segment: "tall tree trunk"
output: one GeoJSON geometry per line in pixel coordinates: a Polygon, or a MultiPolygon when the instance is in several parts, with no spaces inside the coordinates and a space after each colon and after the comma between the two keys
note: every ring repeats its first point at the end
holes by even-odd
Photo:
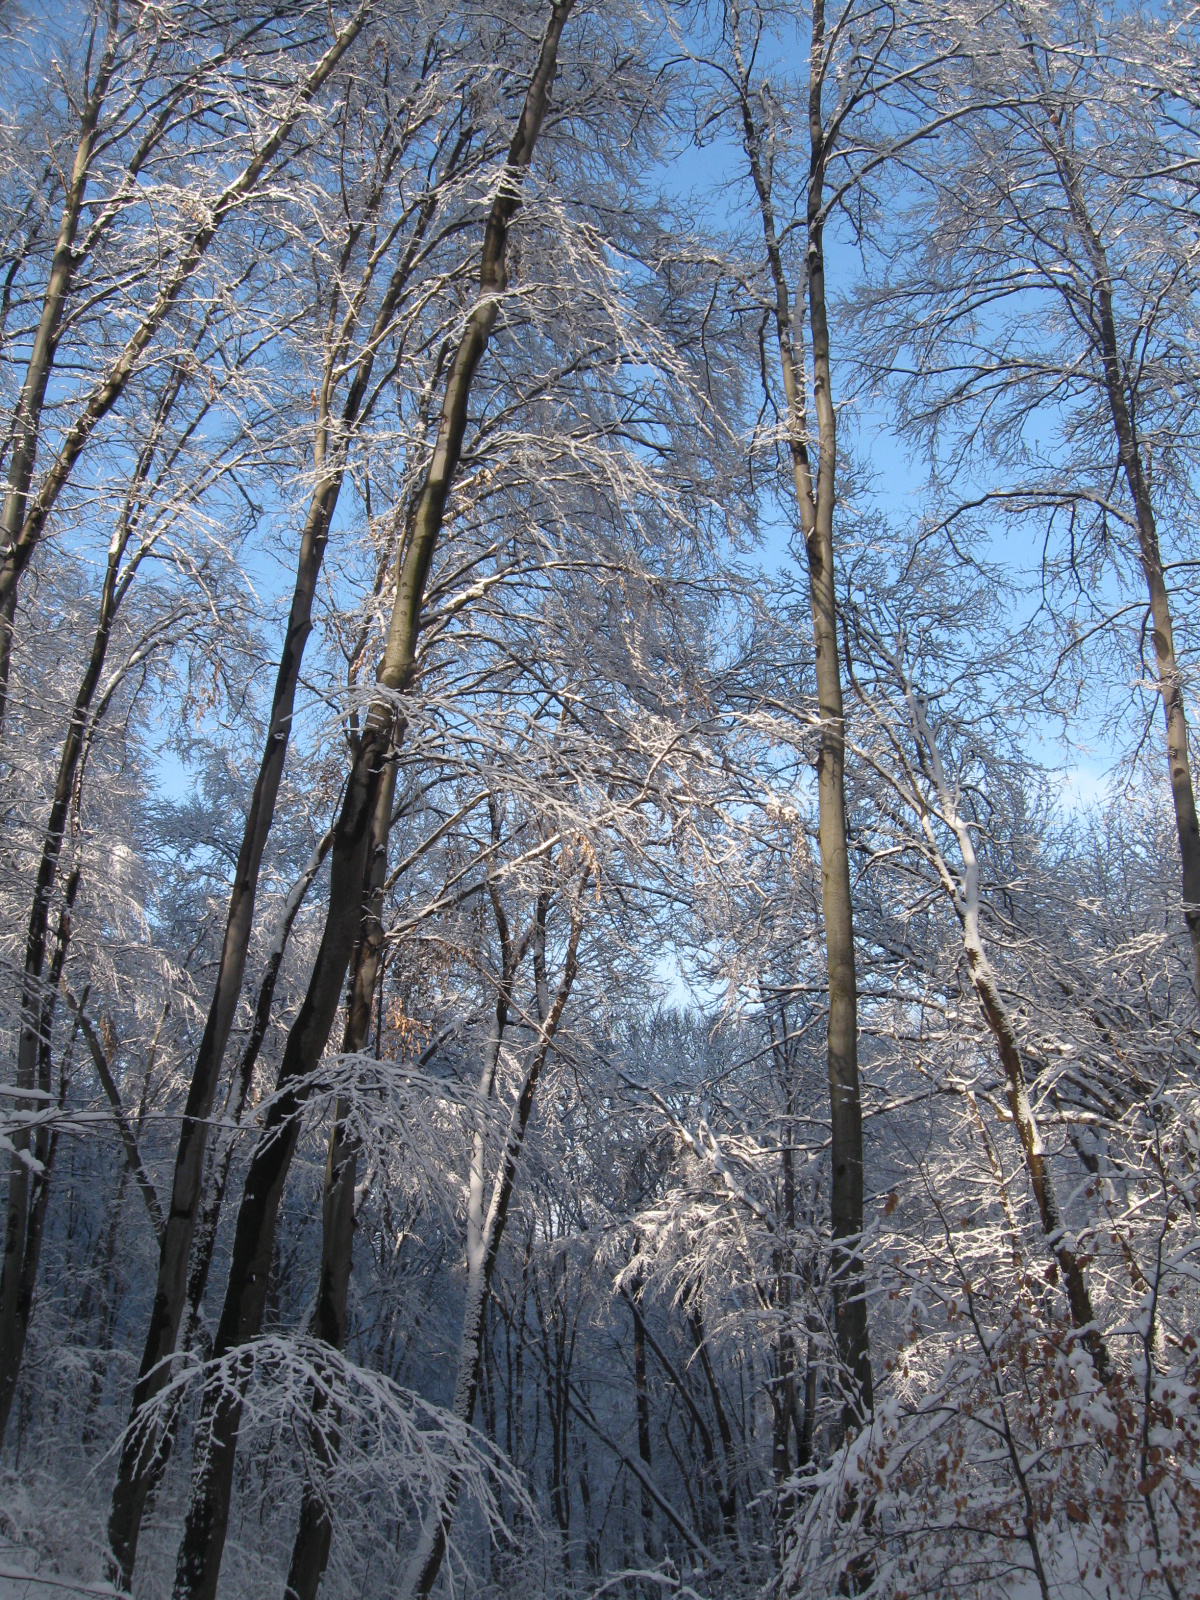
{"type": "Polygon", "coordinates": [[[167,1382],[187,1295],[188,1263],[203,1186],[208,1125],[226,1046],[241,993],[260,870],[284,767],[301,664],[311,625],[311,608],[341,474],[318,488],[304,527],[286,636],[277,674],[267,738],[242,837],[214,989],[185,1104],[153,1304],[110,1509],[108,1532],[117,1583],[127,1588],[131,1582],[142,1515],[155,1475],[166,1465],[160,1439],[137,1424],[140,1414],[167,1382]]]}
{"type": "MultiPolygon", "coordinates": [[[[345,1345],[348,1291],[351,1274],[358,1147],[346,1124],[350,1109],[348,1099],[339,1096],[329,1140],[322,1204],[322,1249],[318,1290],[311,1322],[312,1334],[339,1352],[345,1345]]],[[[380,790],[373,827],[361,933],[352,959],[342,1053],[358,1054],[367,1047],[384,940],[382,914],[387,868],[388,839],[395,788],[396,762],[392,761],[380,790]]],[[[329,1559],[332,1531],[326,1489],[310,1475],[306,1477],[284,1600],[314,1600],[329,1559]]],[[[340,1416],[315,1392],[309,1442],[311,1458],[323,1478],[335,1464],[340,1448],[340,1416]]]]}
{"type": "MultiPolygon", "coordinates": [[[[553,80],[558,44],[572,2],[554,8],[508,157],[506,175],[493,202],[484,237],[478,297],[468,317],[447,380],[433,455],[410,523],[411,531],[401,562],[387,640],[377,676],[382,692],[372,703],[359,735],[332,846],[330,891],[325,928],[301,1011],[289,1034],[279,1074],[280,1088],[253,1156],[238,1217],[226,1297],[213,1348],[218,1359],[255,1336],[261,1327],[265,1288],[279,1204],[299,1131],[299,1116],[308,1092],[302,1082],[316,1067],[328,1041],[359,927],[372,821],[390,749],[404,736],[395,701],[413,682],[421,605],[465,435],[470,387],[494,327],[505,287],[508,232],[521,200],[520,178],[531,160],[553,80]]],[[[200,1423],[202,1438],[177,1565],[176,1600],[210,1600],[215,1593],[228,1517],[242,1395],[223,1385],[205,1394],[200,1423]]]]}
{"type": "Polygon", "coordinates": [[[833,535],[837,455],[823,250],[823,195],[828,152],[822,109],[826,56],[824,0],[815,0],[812,13],[809,95],[810,177],[807,199],[807,297],[812,340],[813,394],[819,442],[815,479],[810,458],[803,361],[797,359],[788,285],[777,231],[769,165],[765,163],[749,80],[737,48],[744,140],[759,203],[768,261],[776,296],[773,309],[785,392],[794,488],[806,550],[821,734],[817,761],[822,905],[828,972],[828,1073],[831,1109],[831,1277],[843,1404],[841,1430],[856,1429],[873,1407],[873,1393],[862,1248],[864,1182],[861,1102],[857,1056],[857,990],[845,793],[845,721],[838,648],[833,535]]]}
{"type": "MultiPolygon", "coordinates": [[[[17,1386],[32,1310],[54,1162],[57,1151],[59,1133],[41,1125],[33,1138],[31,1154],[38,1168],[31,1181],[18,1275],[10,1312],[6,1301],[0,1335],[0,1442],[2,1446],[17,1386]]],[[[70,919],[79,881],[78,867],[69,878],[48,982],[42,995],[38,1023],[37,1086],[44,1098],[50,1093],[52,1065],[51,1040],[53,1012],[70,937],[70,919]]],[[[65,1102],[73,1034],[60,1075],[59,1111],[65,1102]]],[[[40,1103],[45,1110],[48,1102],[43,1098],[40,1103]]]]}

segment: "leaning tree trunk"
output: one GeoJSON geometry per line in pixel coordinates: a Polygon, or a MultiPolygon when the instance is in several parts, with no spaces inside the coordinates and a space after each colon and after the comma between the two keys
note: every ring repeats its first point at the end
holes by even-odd
{"type": "MultiPolygon", "coordinates": [[[[43,1029],[48,1025],[47,998],[58,985],[54,977],[47,989],[43,973],[50,914],[68,817],[86,744],[93,703],[106,660],[114,622],[138,565],[137,557],[122,574],[121,566],[144,504],[147,482],[169,418],[183,386],[187,363],[176,363],[158,401],[149,437],[138,455],[109,548],[91,650],[75,698],[62,747],[48,819],[46,823],[28,922],[22,983],[17,1084],[31,1086],[36,1058],[49,1045],[43,1029]]],[[[22,1208],[27,1185],[10,1183],[6,1249],[0,1292],[0,1445],[3,1441],[7,1412],[2,1395],[17,1382],[26,1337],[9,1291],[10,1258],[14,1267],[24,1261],[26,1219],[22,1208]]],[[[77,872],[72,875],[71,901],[78,886],[77,872]]]]}
{"type": "MultiPolygon", "coordinates": [[[[313,1336],[340,1352],[346,1337],[348,1292],[351,1274],[358,1145],[347,1123],[351,1108],[347,1097],[338,1096],[329,1142],[322,1203],[322,1248],[318,1289],[310,1326],[313,1336]]],[[[382,913],[387,870],[387,855],[396,770],[394,759],[381,785],[372,832],[361,931],[352,962],[342,1049],[346,1056],[364,1051],[369,1041],[373,1005],[384,942],[382,913]]],[[[284,1600],[314,1600],[329,1559],[332,1532],[327,1493],[322,1483],[309,1474],[306,1478],[284,1600]]],[[[335,1464],[340,1448],[340,1416],[320,1394],[314,1393],[309,1449],[318,1474],[325,1478],[335,1464]]]]}
{"type": "Polygon", "coordinates": [[[227,1042],[241,994],[260,870],[284,768],[302,659],[311,627],[312,604],[341,478],[340,472],[322,482],[313,498],[301,538],[294,591],[261,763],[244,825],[214,989],[185,1104],[150,1321],[111,1503],[108,1536],[118,1583],[127,1588],[131,1581],[145,1500],[166,1460],[154,1431],[137,1426],[139,1417],[167,1381],[187,1296],[188,1262],[203,1188],[208,1125],[227,1042]]]}
{"type": "MultiPolygon", "coordinates": [[[[155,298],[110,365],[95,382],[61,440],[56,456],[31,501],[29,493],[33,468],[32,452],[22,478],[12,483],[0,519],[3,530],[0,561],[0,708],[7,691],[8,649],[18,584],[40,543],[53,510],[95,430],[118,403],[152,343],[197,272],[221,226],[229,216],[239,211],[283,146],[308,105],[325,84],[366,23],[368,0],[364,0],[293,96],[286,113],[256,149],[252,158],[203,212],[203,217],[183,243],[162,279],[155,298]]],[[[36,431],[29,449],[36,450],[36,431]]]]}
{"type": "Polygon", "coordinates": [[[807,557],[820,731],[817,767],[822,906],[828,970],[828,1074],[831,1108],[831,1278],[843,1404],[841,1430],[857,1428],[874,1405],[862,1249],[864,1181],[861,1102],[857,1057],[857,991],[845,793],[845,720],[838,650],[833,538],[837,454],[823,252],[823,190],[828,153],[822,108],[825,61],[824,2],[813,5],[808,109],[811,159],[808,195],[806,266],[818,451],[815,479],[810,458],[803,366],[798,359],[790,312],[791,301],[776,224],[769,162],[763,162],[763,135],[756,121],[748,75],[739,62],[744,141],[759,202],[767,255],[776,297],[773,307],[785,394],[794,486],[807,557]]]}
{"type": "MultiPolygon", "coordinates": [[[[259,1054],[268,1029],[276,983],[294,921],[332,843],[332,829],[317,843],[303,871],[289,891],[270,945],[260,985],[251,1029],[238,1061],[225,1102],[224,1118],[236,1127],[241,1123],[259,1054]]],[[[184,1350],[194,1350],[201,1341],[201,1311],[215,1248],[221,1214],[238,1135],[231,1129],[218,1156],[210,1146],[204,1189],[204,1198],[197,1223],[187,1277],[187,1316],[183,1328],[184,1350]]],[[[144,1497],[140,1515],[148,1508],[171,1453],[186,1398],[182,1392],[174,1400],[167,1416],[143,1442],[144,1497]]]]}
{"type": "MultiPolygon", "coordinates": [[[[305,1081],[317,1066],[328,1041],[358,931],[372,822],[390,751],[403,735],[395,704],[415,676],[417,636],[425,586],[442,527],[447,499],[462,450],[471,384],[494,328],[505,286],[508,234],[521,200],[520,178],[532,158],[554,74],[558,43],[573,0],[555,6],[508,156],[506,175],[492,204],[484,237],[478,297],[468,317],[448,376],[433,454],[414,511],[378,678],[382,693],[372,702],[358,739],[331,851],[331,876],[326,924],[304,1001],[288,1037],[279,1074],[280,1095],[274,1101],[252,1160],[237,1220],[229,1278],[213,1352],[216,1360],[255,1337],[260,1329],[279,1204],[299,1132],[299,1118],[308,1092],[305,1081]]],[[[199,1427],[200,1445],[176,1574],[176,1600],[210,1600],[215,1591],[226,1534],[242,1393],[222,1384],[205,1393],[199,1427]]]]}
{"type": "MultiPolygon", "coordinates": [[[[13,567],[35,465],[47,386],[52,372],[63,315],[74,274],[74,246],[92,162],[100,114],[115,64],[119,0],[110,0],[106,41],[94,82],[81,111],[79,140],[65,197],[42,310],[11,425],[8,474],[0,516],[0,585],[7,570],[13,567]]],[[[6,1422],[9,1401],[17,1379],[24,1339],[18,1303],[25,1264],[30,1198],[29,1137],[19,1132],[13,1136],[3,1255],[0,1271],[0,1421],[6,1422]]],[[[42,975],[50,897],[46,880],[47,850],[42,853],[27,937],[16,1080],[18,1088],[33,1088],[39,1044],[36,1018],[43,1012],[42,975]]],[[[16,592],[15,575],[7,593],[0,595],[0,728],[6,710],[16,592]]],[[[69,782],[60,809],[57,791],[46,844],[55,839],[54,817],[61,811],[56,837],[60,844],[70,793],[69,782]]],[[[56,845],[52,850],[51,883],[59,854],[56,845]]],[[[64,750],[57,790],[63,789],[64,750]]]]}
{"type": "Polygon", "coordinates": [[[1095,1316],[1082,1266],[1067,1239],[1067,1231],[1030,1099],[1016,1030],[985,949],[980,922],[980,871],[969,826],[960,814],[948,784],[940,753],[921,701],[896,659],[922,764],[932,773],[943,823],[954,833],[963,863],[962,883],[956,883],[937,845],[928,811],[922,811],[922,824],[944,886],[958,915],[971,979],[1005,1072],[1008,1100],[1047,1243],[1062,1272],[1074,1325],[1080,1330],[1101,1379],[1109,1377],[1110,1365],[1106,1344],[1095,1323],[1095,1316]]]}

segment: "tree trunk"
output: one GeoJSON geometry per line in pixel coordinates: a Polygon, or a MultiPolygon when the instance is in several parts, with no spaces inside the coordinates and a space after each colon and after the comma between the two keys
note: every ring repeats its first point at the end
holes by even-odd
{"type": "MultiPolygon", "coordinates": [[[[714,1487],[721,1512],[724,1536],[736,1549],[736,1482],[732,1475],[730,1457],[732,1438],[726,1438],[728,1423],[719,1396],[715,1396],[715,1406],[721,1427],[726,1470],[724,1483],[717,1463],[712,1432],[687,1382],[642,1320],[642,1329],[646,1341],[689,1412],[699,1436],[707,1474],[714,1487]]],[[[715,1394],[715,1381],[705,1350],[700,1358],[711,1387],[715,1394]]],[[[697,1314],[691,1318],[692,1329],[703,1329],[697,1314]]],[[[702,1354],[697,1344],[696,1354],[702,1354]]]]}
{"type": "Polygon", "coordinates": [[[707,1339],[701,1312],[694,1304],[688,1315],[695,1353],[705,1377],[721,1440],[725,1468],[724,1475],[725,1485],[721,1501],[721,1507],[725,1532],[732,1544],[737,1544],[736,1496],[737,1484],[737,1466],[733,1434],[707,1346],[707,1339]]]}
{"type": "MultiPolygon", "coordinates": [[[[520,176],[530,163],[553,79],[559,40],[572,0],[554,8],[537,66],[509,152],[506,175],[490,211],[483,244],[479,295],[468,317],[447,380],[434,450],[411,522],[411,534],[400,567],[386,645],[377,676],[382,692],[372,703],[359,736],[332,847],[330,894],[325,928],[302,1007],[288,1038],[279,1074],[280,1097],[275,1100],[252,1160],[238,1217],[228,1287],[213,1349],[217,1359],[259,1332],[278,1207],[299,1132],[299,1117],[308,1089],[290,1087],[316,1069],[329,1038],[359,927],[372,821],[391,746],[404,736],[394,705],[414,677],[420,609],[465,434],[470,386],[494,328],[505,283],[508,231],[520,203],[520,176]]],[[[178,1600],[210,1600],[215,1592],[227,1524],[241,1396],[224,1387],[205,1396],[199,1429],[208,1436],[198,1455],[189,1508],[178,1558],[175,1591],[178,1600]]]]}
{"type": "MultiPolygon", "coordinates": [[[[0,1348],[0,1442],[2,1446],[16,1390],[31,1317],[54,1162],[58,1144],[58,1129],[48,1132],[45,1126],[39,1128],[33,1139],[32,1154],[40,1169],[31,1182],[18,1278],[10,1316],[6,1303],[0,1348]]],[[[79,882],[78,867],[69,877],[49,979],[42,998],[38,1029],[39,1046],[37,1076],[41,1095],[49,1095],[51,1079],[51,1032],[54,1007],[70,937],[70,916],[79,882]]],[[[59,1111],[65,1102],[73,1034],[60,1077],[59,1111]]]]}
{"type": "Polygon", "coordinates": [[[796,357],[788,288],[776,226],[769,171],[762,159],[762,136],[755,120],[748,77],[741,67],[744,140],[759,201],[768,260],[776,294],[774,312],[786,399],[794,487],[806,549],[821,733],[817,765],[822,904],[828,971],[828,1072],[831,1107],[831,1228],[834,1244],[831,1271],[843,1406],[842,1431],[857,1428],[873,1406],[862,1244],[864,1183],[861,1103],[857,1057],[857,988],[844,783],[845,721],[838,649],[833,539],[837,455],[823,253],[823,189],[828,152],[822,110],[825,59],[824,0],[813,5],[808,109],[811,159],[808,196],[806,265],[818,450],[815,482],[810,461],[803,365],[796,357]]]}
{"type": "Polygon", "coordinates": [[[1162,698],[1167,744],[1167,760],[1181,862],[1183,910],[1193,952],[1194,979],[1200,1000],[1200,834],[1191,768],[1182,678],[1175,651],[1173,626],[1152,501],[1144,472],[1135,426],[1128,406],[1118,357],[1110,287],[1103,282],[1098,291],[1106,382],[1121,463],[1136,511],[1140,557],[1148,592],[1159,689],[1162,698]]]}
{"type": "MultiPolygon", "coordinates": [[[[159,400],[149,438],[139,454],[109,548],[91,651],[74,702],[60,757],[49,815],[46,823],[28,922],[22,987],[17,1076],[18,1084],[32,1083],[33,1064],[43,1046],[40,1031],[47,1001],[43,970],[51,904],[70,807],[85,747],[89,716],[106,659],[114,621],[136,569],[136,560],[122,576],[121,564],[140,515],[141,497],[168,420],[183,385],[187,364],[180,362],[171,373],[159,400]]],[[[24,1220],[21,1208],[23,1185],[10,1186],[4,1277],[0,1282],[0,1374],[9,1374],[15,1384],[21,1359],[12,1343],[14,1323],[7,1282],[10,1243],[14,1263],[24,1258],[24,1220]]],[[[0,1398],[0,1441],[2,1445],[4,1405],[0,1398]]],[[[0,1385],[11,1380],[0,1376],[0,1385]]],[[[19,1338],[23,1352],[24,1332],[19,1338]]]]}
{"type": "MultiPolygon", "coordinates": [[[[329,1141],[322,1206],[322,1249],[319,1284],[311,1325],[312,1334],[337,1351],[345,1347],[348,1291],[351,1274],[358,1145],[346,1126],[351,1105],[345,1097],[339,1097],[329,1141]]],[[[357,1054],[367,1047],[384,938],[382,915],[389,835],[397,766],[393,759],[381,787],[374,821],[361,934],[353,957],[342,1053],[357,1054]]],[[[310,1475],[306,1477],[284,1600],[314,1600],[329,1559],[332,1531],[326,1489],[310,1475]]],[[[309,1439],[311,1458],[320,1474],[327,1475],[338,1457],[340,1418],[336,1412],[329,1416],[321,1396],[314,1394],[314,1415],[309,1439]]]]}
{"type": "MultiPolygon", "coordinates": [[[[632,1314],[636,1413],[639,1456],[649,1477],[653,1470],[650,1427],[650,1416],[646,1360],[646,1331],[639,1303],[640,1283],[635,1283],[628,1299],[632,1314]]],[[[652,1500],[643,1481],[641,1488],[641,1521],[643,1552],[645,1560],[654,1564],[661,1558],[652,1500]]]]}
{"type": "Polygon", "coordinates": [[[341,474],[317,489],[302,533],[295,584],[284,647],[279,664],[268,731],[260,767],[244,827],[213,994],[185,1103],[154,1300],[111,1504],[108,1533],[118,1583],[127,1589],[131,1581],[145,1500],[166,1460],[156,1441],[135,1426],[138,1416],[167,1382],[187,1295],[188,1263],[203,1186],[208,1125],[225,1050],[241,993],[260,870],[284,767],[301,664],[311,625],[311,609],[341,474]]]}
{"type": "MultiPolygon", "coordinates": [[[[290,889],[268,956],[261,982],[252,1027],[237,1065],[226,1101],[226,1116],[236,1124],[241,1122],[259,1054],[269,1025],[274,992],[290,932],[305,897],[332,844],[332,829],[320,839],[302,873],[290,889]]],[[[218,1159],[210,1157],[203,1204],[191,1254],[187,1289],[189,1318],[194,1326],[204,1299],[237,1135],[231,1131],[218,1159]]]]}
{"type": "Polygon", "coordinates": [[[1110,1376],[1110,1364],[1105,1342],[1097,1327],[1085,1276],[1078,1259],[1066,1241],[1066,1225],[1058,1203],[1056,1191],[1030,1101],[1015,1030],[980,942],[968,935],[965,941],[973,984],[996,1043],[1006,1077],[1008,1101],[1019,1136],[1044,1235],[1064,1276],[1073,1324],[1084,1331],[1083,1338],[1102,1381],[1110,1376]]]}
{"type": "Polygon", "coordinates": [[[80,135],[66,192],[45,297],[28,364],[10,430],[11,449],[6,487],[0,515],[0,725],[2,729],[7,702],[13,625],[15,613],[18,549],[35,465],[46,390],[54,362],[63,315],[76,267],[74,246],[92,161],[101,111],[116,61],[119,0],[108,0],[106,44],[98,64],[95,80],[80,113],[80,135]]]}
{"type": "Polygon", "coordinates": [[[980,923],[980,873],[971,833],[948,786],[940,754],[921,701],[896,660],[919,749],[922,745],[937,790],[942,820],[955,835],[963,863],[962,886],[956,885],[936,844],[928,814],[922,816],[924,831],[934,850],[939,872],[959,919],[973,986],[996,1045],[1006,1078],[1008,1100],[1021,1145],[1044,1234],[1065,1279],[1073,1324],[1081,1330],[1101,1380],[1108,1378],[1110,1366],[1106,1345],[1095,1323],[1095,1317],[1082,1267],[1066,1240],[1066,1228],[1030,1101],[1016,1030],[985,951],[980,923]]]}
{"type": "MultiPolygon", "coordinates": [[[[307,106],[328,80],[366,22],[367,0],[363,2],[293,97],[287,113],[258,147],[253,157],[210,206],[204,207],[204,218],[181,247],[154,300],[119,353],[96,383],[63,437],[57,454],[31,504],[28,500],[36,441],[35,431],[23,480],[13,480],[0,520],[0,618],[13,619],[17,586],[37,547],[51,513],[96,427],[119,401],[146,352],[200,266],[226,217],[241,207],[284,144],[307,106]]],[[[0,706],[7,691],[8,646],[0,646],[0,706]]],[[[11,640],[11,626],[3,637],[11,640]]]]}
{"type": "Polygon", "coordinates": [[[1150,603],[1154,649],[1167,738],[1167,759],[1181,861],[1183,910],[1193,952],[1194,981],[1200,1001],[1200,831],[1192,777],[1182,679],[1176,657],[1173,628],[1152,499],[1141,454],[1128,385],[1118,343],[1113,305],[1112,281],[1105,244],[1092,219],[1058,111],[1047,111],[1054,129],[1060,177],[1095,275],[1095,299],[1099,324],[1099,353],[1119,459],[1135,511],[1140,558],[1150,603]]]}

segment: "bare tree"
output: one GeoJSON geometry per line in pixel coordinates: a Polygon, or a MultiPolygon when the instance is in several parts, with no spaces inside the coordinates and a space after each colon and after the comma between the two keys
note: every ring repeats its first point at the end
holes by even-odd
{"type": "Polygon", "coordinates": [[[915,148],[904,178],[915,201],[898,230],[880,241],[884,270],[857,298],[861,349],[873,378],[887,380],[909,438],[938,449],[941,496],[953,523],[992,512],[1062,530],[1066,549],[1045,556],[1046,595],[1059,597],[1062,654],[1049,682],[1069,657],[1107,639],[1153,683],[1164,717],[1167,769],[1176,820],[1184,912],[1200,994],[1200,843],[1185,704],[1186,678],[1172,614],[1171,585],[1186,582],[1186,566],[1165,556],[1159,528],[1193,503],[1195,373],[1186,337],[1195,272],[1194,241],[1177,220],[1195,160],[1194,131],[1173,109],[1183,74],[1180,42],[1114,8],[1082,3],[1056,12],[1020,4],[954,21],[963,48],[940,71],[943,99],[959,111],[935,146],[915,148]],[[1154,663],[1144,661],[1145,629],[1121,639],[1128,615],[1106,587],[1114,575],[1123,595],[1136,573],[1144,586],[1154,663]]]}
{"type": "MultiPolygon", "coordinates": [[[[256,1333],[261,1322],[278,1205],[298,1133],[296,1115],[304,1094],[290,1085],[314,1072],[328,1039],[359,925],[372,826],[391,746],[397,736],[396,700],[413,678],[423,595],[463,443],[471,384],[495,324],[504,287],[508,229],[521,201],[518,181],[532,159],[555,70],[558,45],[570,9],[554,9],[485,233],[478,300],[470,313],[449,370],[432,458],[411,516],[409,536],[397,569],[395,600],[378,678],[379,686],[359,734],[331,852],[330,911],[302,1010],[291,1030],[278,1077],[285,1094],[277,1099],[252,1163],[238,1219],[230,1276],[214,1346],[216,1359],[256,1333]]],[[[206,1398],[197,1474],[180,1552],[176,1583],[178,1596],[214,1594],[227,1522],[240,1403],[222,1386],[206,1398]]]]}

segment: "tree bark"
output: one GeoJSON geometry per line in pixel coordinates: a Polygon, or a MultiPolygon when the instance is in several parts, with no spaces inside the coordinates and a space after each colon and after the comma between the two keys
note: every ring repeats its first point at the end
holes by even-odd
{"type": "MultiPolygon", "coordinates": [[[[337,1351],[345,1347],[348,1291],[351,1276],[358,1144],[346,1125],[351,1106],[345,1097],[339,1097],[329,1140],[322,1204],[322,1250],[318,1288],[310,1332],[337,1351]]],[[[361,1053],[369,1042],[372,1012],[384,942],[382,914],[387,868],[388,837],[394,796],[396,763],[392,761],[380,790],[373,827],[361,932],[352,962],[342,1049],[345,1055],[361,1053]]],[[[306,1478],[284,1600],[314,1600],[330,1554],[332,1531],[327,1490],[310,1471],[306,1478]]],[[[312,1462],[322,1478],[335,1466],[340,1447],[340,1416],[314,1394],[314,1414],[309,1440],[312,1462]]]]}
{"type": "Polygon", "coordinates": [[[1142,457],[1127,378],[1118,343],[1113,303],[1113,286],[1106,248],[1088,207],[1076,163],[1070,154],[1059,111],[1046,109],[1054,131],[1054,159],[1095,278],[1095,332],[1120,465],[1134,506],[1140,559],[1147,586],[1159,690],[1162,699],[1167,745],[1167,761],[1181,862],[1183,910],[1193,952],[1193,976],[1200,1001],[1200,831],[1191,768],[1182,678],[1176,657],[1173,626],[1152,498],[1142,457]]]}
{"type": "MultiPolygon", "coordinates": [[[[414,677],[420,610],[465,434],[470,386],[494,328],[505,283],[508,232],[521,200],[520,178],[532,158],[554,74],[558,42],[572,2],[554,8],[508,157],[506,173],[490,211],[483,244],[479,294],[466,322],[447,380],[433,455],[411,520],[411,535],[404,550],[384,654],[376,674],[381,693],[373,700],[358,737],[341,812],[335,826],[327,920],[304,1001],[288,1038],[279,1074],[280,1095],[274,1100],[252,1160],[238,1217],[226,1297],[214,1344],[216,1359],[256,1336],[260,1328],[278,1208],[299,1132],[299,1117],[309,1090],[304,1082],[317,1066],[328,1041],[359,927],[372,821],[390,750],[404,735],[395,705],[414,677]]],[[[203,1435],[176,1569],[176,1600],[210,1600],[215,1593],[228,1516],[242,1395],[223,1387],[205,1394],[199,1428],[203,1435]]]]}
{"type": "Polygon", "coordinates": [[[806,550],[821,732],[817,765],[822,904],[828,972],[828,1073],[831,1108],[831,1229],[834,1242],[831,1273],[843,1405],[841,1430],[857,1429],[873,1406],[862,1246],[864,1182],[861,1101],[857,1057],[857,990],[845,793],[845,721],[838,649],[833,539],[837,453],[823,251],[823,194],[828,152],[822,109],[826,46],[824,0],[813,5],[808,108],[810,147],[806,266],[818,451],[815,479],[810,460],[803,365],[796,357],[788,288],[777,231],[769,170],[762,160],[762,136],[755,119],[748,78],[738,54],[744,141],[759,202],[768,261],[776,296],[773,308],[785,394],[794,488],[806,550]]]}
{"type": "MultiPolygon", "coordinates": [[[[32,1156],[39,1166],[28,1196],[28,1211],[23,1236],[20,1270],[10,1312],[6,1302],[0,1340],[0,1446],[3,1442],[20,1372],[31,1317],[54,1162],[58,1144],[58,1129],[49,1132],[40,1126],[32,1141],[32,1156]]],[[[43,995],[39,1023],[38,1087],[43,1096],[49,1094],[51,1078],[51,1031],[54,1007],[70,937],[70,919],[79,882],[78,867],[69,877],[49,979],[43,995]]],[[[74,1032],[60,1075],[59,1111],[65,1102],[71,1048],[74,1043],[74,1032]]]]}

